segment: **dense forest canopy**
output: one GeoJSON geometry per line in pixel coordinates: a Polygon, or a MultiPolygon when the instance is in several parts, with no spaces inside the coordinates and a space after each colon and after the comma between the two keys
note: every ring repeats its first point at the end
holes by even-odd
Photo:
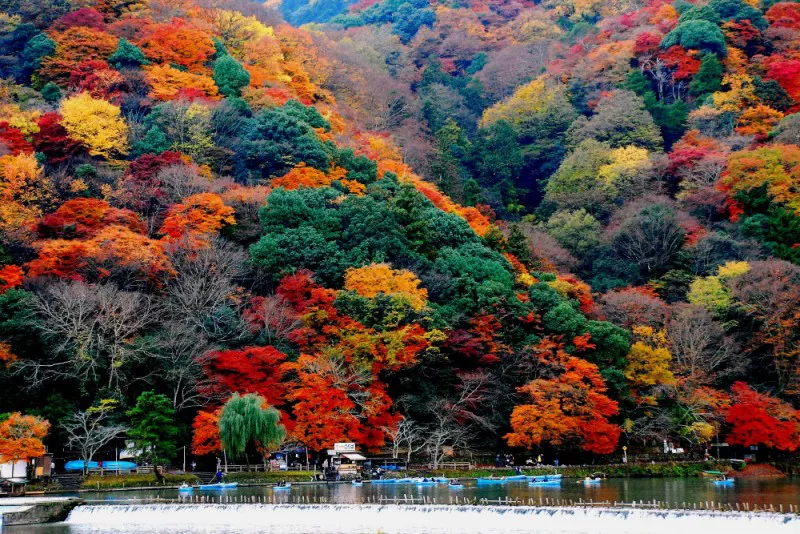
{"type": "Polygon", "coordinates": [[[553,451],[574,458],[673,445],[700,451],[721,436],[733,445],[760,445],[776,453],[800,448],[800,114],[800,3],[771,1],[371,0],[350,1],[148,0],[0,0],[0,412],[10,414],[0,428],[29,424],[53,448],[75,450],[74,425],[97,419],[112,437],[128,434],[168,462],[179,443],[192,443],[195,454],[216,453],[227,441],[240,455],[285,438],[319,451],[346,440],[372,451],[395,444],[440,460],[443,448],[553,451]],[[265,426],[249,432],[229,422],[243,412],[265,426]],[[161,436],[148,431],[154,421],[176,421],[161,436]]]}

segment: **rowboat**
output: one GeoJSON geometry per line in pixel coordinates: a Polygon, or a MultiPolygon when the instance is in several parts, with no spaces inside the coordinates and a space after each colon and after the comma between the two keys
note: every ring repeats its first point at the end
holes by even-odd
{"type": "Polygon", "coordinates": [[[238,482],[231,482],[229,483],[224,483],[204,484],[198,485],[199,489],[204,490],[220,490],[238,488],[238,482]]]}
{"type": "Polygon", "coordinates": [[[464,485],[462,484],[448,484],[448,488],[452,490],[457,490],[464,489],[464,485]]]}
{"type": "Polygon", "coordinates": [[[434,486],[438,484],[435,480],[421,480],[416,482],[417,487],[418,486],[434,486]]]}
{"type": "Polygon", "coordinates": [[[508,482],[508,479],[504,477],[500,478],[477,478],[477,485],[484,485],[503,484],[508,482]]]}
{"type": "Polygon", "coordinates": [[[194,489],[194,487],[186,485],[187,486],[180,486],[178,489],[179,493],[180,492],[188,493],[193,491],[194,489]]]}
{"type": "Polygon", "coordinates": [[[528,483],[529,487],[544,486],[560,486],[561,482],[561,479],[553,479],[544,478],[538,479],[533,480],[528,483]]]}
{"type": "Polygon", "coordinates": [[[711,482],[716,486],[734,486],[734,479],[728,477],[724,474],[720,474],[720,477],[711,482]]]}
{"type": "Polygon", "coordinates": [[[276,485],[272,487],[273,492],[274,491],[279,491],[290,490],[291,486],[291,484],[287,483],[288,484],[280,485],[276,485]]]}
{"type": "Polygon", "coordinates": [[[359,481],[353,480],[351,484],[358,487],[363,486],[363,482],[361,481],[359,481]]]}
{"type": "Polygon", "coordinates": [[[398,479],[374,479],[370,481],[373,484],[393,484],[398,482],[398,479]]]}
{"type": "Polygon", "coordinates": [[[527,481],[529,476],[522,474],[519,475],[515,475],[507,477],[506,478],[507,481],[527,481]]]}
{"type": "Polygon", "coordinates": [[[528,476],[528,482],[534,482],[538,480],[543,480],[541,479],[546,478],[548,480],[561,480],[561,476],[563,476],[559,473],[557,473],[553,475],[538,475],[528,476]]]}
{"type": "Polygon", "coordinates": [[[397,479],[396,482],[398,484],[409,484],[417,482],[417,479],[411,478],[400,478],[402,479],[397,479]]]}
{"type": "Polygon", "coordinates": [[[600,484],[602,479],[598,478],[593,478],[595,479],[589,478],[585,478],[582,482],[586,485],[591,485],[600,484]]]}
{"type": "Polygon", "coordinates": [[[445,477],[434,477],[433,480],[438,483],[448,483],[449,481],[449,479],[445,477]]]}

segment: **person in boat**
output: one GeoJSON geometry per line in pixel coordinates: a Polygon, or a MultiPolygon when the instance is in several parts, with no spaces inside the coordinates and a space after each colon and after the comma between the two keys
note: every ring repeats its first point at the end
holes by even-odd
{"type": "Polygon", "coordinates": [[[357,483],[362,483],[362,479],[359,477],[358,477],[354,479],[354,482],[357,483]]]}
{"type": "Polygon", "coordinates": [[[224,474],[222,470],[220,469],[219,469],[216,474],[217,481],[218,483],[222,483],[223,481],[224,474]]]}

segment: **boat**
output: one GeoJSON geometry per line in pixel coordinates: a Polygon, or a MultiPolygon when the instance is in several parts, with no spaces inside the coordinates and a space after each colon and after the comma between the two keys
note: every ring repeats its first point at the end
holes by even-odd
{"type": "Polygon", "coordinates": [[[403,478],[399,479],[396,479],[396,483],[399,484],[409,484],[417,482],[418,479],[410,478],[403,478]]]}
{"type": "Polygon", "coordinates": [[[507,481],[526,481],[528,480],[528,476],[523,474],[518,474],[520,475],[515,475],[507,477],[506,478],[507,481]]]}
{"type": "Polygon", "coordinates": [[[228,483],[220,483],[206,484],[202,484],[197,487],[202,490],[216,490],[233,489],[238,487],[238,482],[232,482],[228,483]]]}
{"type": "Polygon", "coordinates": [[[95,461],[86,462],[83,460],[73,460],[65,463],[65,467],[64,467],[66,471],[83,471],[84,467],[88,467],[88,469],[99,469],[99,464],[95,461]]]}
{"type": "Polygon", "coordinates": [[[448,478],[444,477],[434,477],[433,480],[438,483],[448,483],[450,480],[448,478]]]}
{"type": "Polygon", "coordinates": [[[103,469],[107,470],[120,471],[130,471],[135,469],[138,467],[136,463],[127,461],[105,461],[101,464],[103,469]]]}
{"type": "Polygon", "coordinates": [[[457,484],[449,483],[448,486],[449,489],[453,490],[457,490],[464,489],[464,485],[459,483],[457,484]]]}
{"type": "Polygon", "coordinates": [[[546,478],[549,480],[561,480],[562,475],[559,473],[555,473],[557,474],[549,475],[528,475],[528,482],[532,482],[546,478]]]}
{"type": "Polygon", "coordinates": [[[393,484],[398,482],[398,479],[374,479],[370,481],[370,483],[375,484],[393,484]]]}
{"type": "Polygon", "coordinates": [[[545,476],[546,477],[535,478],[528,483],[529,487],[546,486],[560,486],[561,482],[561,478],[553,478],[545,476]]]}
{"type": "Polygon", "coordinates": [[[358,480],[354,480],[350,483],[354,486],[358,486],[357,487],[363,486],[363,481],[358,480]]]}
{"type": "Polygon", "coordinates": [[[281,491],[290,490],[292,484],[288,483],[284,483],[286,484],[279,484],[272,487],[273,492],[274,491],[281,491]]]}
{"type": "Polygon", "coordinates": [[[718,480],[713,480],[712,483],[716,486],[733,486],[734,484],[734,479],[728,478],[724,479],[718,480]]]}
{"type": "Polygon", "coordinates": [[[420,480],[416,481],[416,485],[419,486],[434,486],[438,484],[435,480],[431,479],[422,479],[424,480],[420,480]]]}
{"type": "Polygon", "coordinates": [[[591,485],[600,484],[602,479],[600,478],[590,478],[586,477],[582,482],[586,485],[591,485]]]}
{"type": "Polygon", "coordinates": [[[477,478],[477,485],[481,485],[503,484],[508,482],[508,478],[502,477],[500,478],[477,478]]]}
{"type": "Polygon", "coordinates": [[[183,486],[179,486],[178,491],[184,493],[188,493],[193,491],[195,487],[187,485],[181,485],[183,486]]]}

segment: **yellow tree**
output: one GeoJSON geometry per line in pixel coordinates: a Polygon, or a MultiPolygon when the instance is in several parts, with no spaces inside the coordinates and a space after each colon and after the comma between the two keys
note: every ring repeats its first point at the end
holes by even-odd
{"type": "Polygon", "coordinates": [[[399,295],[406,299],[414,309],[419,310],[426,305],[428,293],[426,289],[419,288],[420,280],[411,272],[407,270],[393,270],[389,264],[373,264],[355,269],[348,269],[345,275],[345,289],[354,291],[364,297],[372,298],[381,293],[388,295],[399,295]]]}
{"type": "Polygon", "coordinates": [[[128,127],[120,114],[120,108],[102,99],[96,99],[84,92],[66,99],[62,104],[61,113],[63,118],[62,124],[73,138],[81,141],[88,146],[91,155],[109,158],[126,154],[127,146],[128,127]]]}
{"type": "Polygon", "coordinates": [[[670,367],[672,356],[667,346],[667,339],[666,332],[662,330],[657,331],[650,326],[638,326],[633,329],[634,336],[637,340],[630,348],[627,358],[628,362],[624,374],[630,385],[640,402],[651,405],[655,405],[657,401],[655,395],[661,386],[673,386],[676,381],[670,367]]]}

